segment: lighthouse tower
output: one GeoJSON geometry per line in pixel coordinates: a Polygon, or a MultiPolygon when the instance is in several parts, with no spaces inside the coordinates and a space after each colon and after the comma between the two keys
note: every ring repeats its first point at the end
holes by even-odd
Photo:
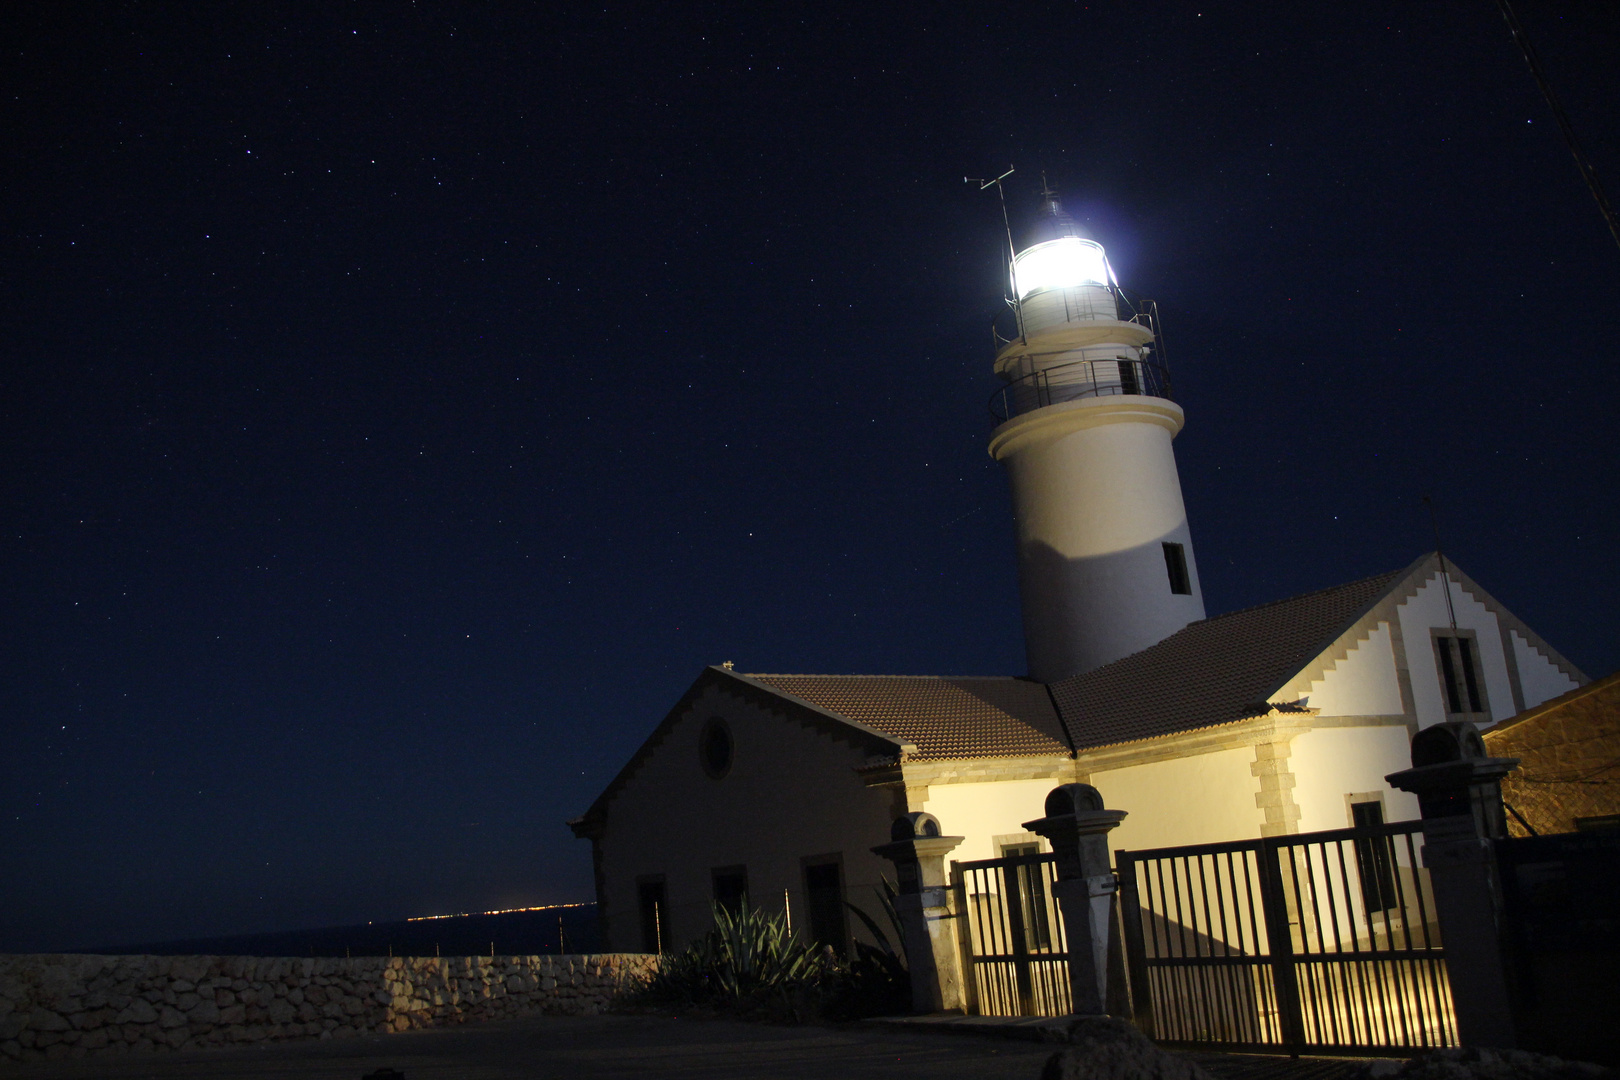
{"type": "Polygon", "coordinates": [[[1171,399],[1167,373],[1160,363],[1155,308],[1136,311],[1124,303],[1102,246],[1083,235],[1049,190],[1032,236],[1012,260],[1013,299],[1007,318],[999,320],[994,370],[1006,383],[991,401],[998,423],[991,434],[989,453],[1007,467],[1015,507],[1022,607],[1030,676],[1046,683],[1073,676],[1146,648],[1206,615],[1171,442],[1184,424],[1183,410],[1171,399]]]}

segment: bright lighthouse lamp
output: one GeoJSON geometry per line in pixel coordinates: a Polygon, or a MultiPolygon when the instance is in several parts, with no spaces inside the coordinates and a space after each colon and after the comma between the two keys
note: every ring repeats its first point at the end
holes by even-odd
{"type": "Polygon", "coordinates": [[[1020,300],[1041,290],[1075,288],[1089,285],[1106,286],[1113,280],[1102,246],[1091,240],[1069,236],[1034,245],[1017,254],[1014,260],[1013,282],[1020,300]]]}

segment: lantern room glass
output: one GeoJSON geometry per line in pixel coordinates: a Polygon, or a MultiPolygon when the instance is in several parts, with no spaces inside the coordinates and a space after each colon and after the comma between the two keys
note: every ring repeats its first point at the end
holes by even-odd
{"type": "Polygon", "coordinates": [[[1013,280],[1020,300],[1042,290],[1073,288],[1091,285],[1106,286],[1112,281],[1112,275],[1102,246],[1092,241],[1077,237],[1063,237],[1026,248],[1015,257],[1013,280]]]}

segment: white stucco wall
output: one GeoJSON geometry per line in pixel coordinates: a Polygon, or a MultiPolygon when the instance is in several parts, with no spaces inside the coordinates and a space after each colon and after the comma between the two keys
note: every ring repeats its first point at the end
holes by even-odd
{"type": "Polygon", "coordinates": [[[1294,801],[1302,813],[1297,827],[1301,833],[1350,827],[1345,795],[1382,791],[1386,821],[1417,819],[1420,815],[1416,797],[1388,787],[1383,776],[1411,766],[1408,731],[1404,725],[1349,728],[1318,728],[1295,737],[1291,745],[1290,767],[1295,776],[1294,801]]]}
{"type": "Polygon", "coordinates": [[[1386,622],[1378,625],[1367,638],[1349,651],[1345,658],[1323,673],[1323,677],[1312,682],[1307,703],[1325,716],[1400,716],[1404,710],[1395,666],[1390,625],[1386,622]]]}
{"type": "Polygon", "coordinates": [[[1206,615],[1172,444],[1185,419],[1179,406],[1165,399],[1130,395],[1107,395],[1053,404],[1010,420],[991,433],[990,455],[1006,465],[1015,510],[1022,605],[1030,676],[1051,683],[1144,649],[1206,615]],[[1186,560],[1190,593],[1171,593],[1162,543],[1180,543],[1186,560]]]}
{"type": "Polygon", "coordinates": [[[999,857],[1001,853],[995,843],[994,837],[1024,833],[1022,823],[1043,816],[1045,797],[1064,780],[1058,779],[1040,779],[942,785],[931,785],[924,809],[938,818],[946,834],[964,836],[964,842],[951,853],[950,859],[965,861],[999,857]]]}
{"type": "Polygon", "coordinates": [[[712,868],[741,865],[747,868],[750,901],[757,907],[781,910],[784,889],[789,890],[796,921],[806,916],[800,857],[841,852],[847,897],[877,916],[872,890],[882,872],[893,878],[893,865],[871,854],[870,847],[888,841],[892,804],[889,791],[867,787],[854,771],[870,752],[710,688],[609,805],[601,845],[608,948],[624,951],[641,950],[637,875],[665,874],[667,903],[665,948],[680,947],[711,925],[712,868]],[[713,779],[701,768],[698,736],[711,715],[727,720],[735,745],[732,768],[722,779],[713,779]]]}
{"type": "Polygon", "coordinates": [[[1535,648],[1518,631],[1509,631],[1518,668],[1525,707],[1528,709],[1576,688],[1578,684],[1535,648]]]}
{"type": "Polygon", "coordinates": [[[1090,782],[1100,790],[1107,808],[1127,810],[1130,815],[1110,835],[1110,849],[1141,849],[1257,838],[1264,818],[1254,799],[1260,788],[1250,768],[1255,759],[1252,747],[1210,752],[1190,757],[1093,773],[1090,782]]]}
{"type": "MultiPolygon", "coordinates": [[[[1446,720],[1441,684],[1430,630],[1450,628],[1450,618],[1438,571],[1418,591],[1399,606],[1398,611],[1419,726],[1426,727],[1446,720]]],[[[1493,722],[1515,714],[1515,709],[1497,617],[1453,579],[1450,589],[1458,627],[1475,630],[1490,712],[1493,722]]]]}

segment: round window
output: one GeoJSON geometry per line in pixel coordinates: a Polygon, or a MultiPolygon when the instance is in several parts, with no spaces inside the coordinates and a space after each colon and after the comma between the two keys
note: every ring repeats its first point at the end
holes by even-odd
{"type": "Polygon", "coordinates": [[[724,720],[716,717],[707,722],[700,737],[700,759],[705,773],[717,779],[723,777],[729,771],[733,756],[733,741],[728,726],[724,720]]]}

